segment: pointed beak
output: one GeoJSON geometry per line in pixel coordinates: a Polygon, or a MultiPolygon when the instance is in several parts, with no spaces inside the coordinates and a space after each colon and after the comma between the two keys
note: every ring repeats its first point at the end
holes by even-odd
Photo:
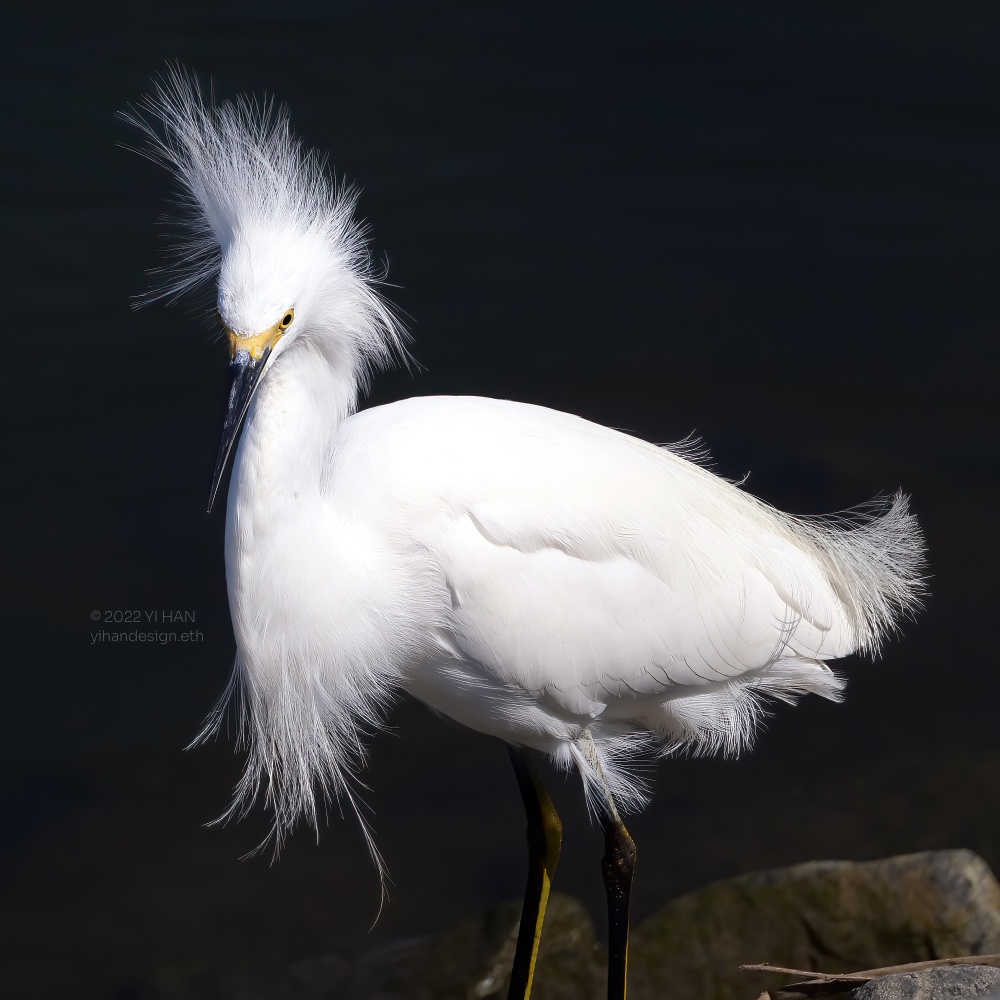
{"type": "Polygon", "coordinates": [[[244,337],[227,330],[231,350],[230,373],[230,386],[227,410],[209,497],[208,512],[212,510],[227,463],[254,394],[265,370],[273,348],[285,330],[277,325],[263,333],[249,337],[244,337]]]}

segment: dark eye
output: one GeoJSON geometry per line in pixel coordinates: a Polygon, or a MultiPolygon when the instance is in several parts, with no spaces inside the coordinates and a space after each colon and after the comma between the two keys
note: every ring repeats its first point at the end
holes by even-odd
{"type": "Polygon", "coordinates": [[[284,316],[280,322],[279,326],[283,330],[287,329],[291,324],[294,318],[294,309],[290,309],[284,316]]]}

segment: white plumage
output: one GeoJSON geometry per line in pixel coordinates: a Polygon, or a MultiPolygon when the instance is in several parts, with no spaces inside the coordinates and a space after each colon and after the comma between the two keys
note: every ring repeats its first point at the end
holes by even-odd
{"type": "Polygon", "coordinates": [[[177,171],[191,232],[166,295],[217,279],[219,314],[233,345],[234,364],[261,331],[275,331],[273,345],[261,359],[235,461],[227,508],[226,573],[239,656],[234,679],[251,759],[236,804],[249,802],[263,781],[279,835],[301,815],[317,820],[317,789],[354,800],[352,777],[363,758],[363,735],[394,690],[404,689],[437,711],[481,732],[545,752],[563,767],[577,766],[591,798],[610,792],[620,809],[640,806],[644,792],[627,765],[638,750],[738,751],[749,742],[764,698],[790,700],[807,692],[838,699],[843,683],[826,664],[857,650],[874,652],[901,614],[915,610],[921,588],[922,539],[902,495],[838,519],[802,519],[779,513],[686,457],[684,450],[658,447],[563,413],[520,403],[469,397],[417,398],[356,413],[358,393],[369,367],[399,354],[404,335],[374,290],[362,231],[352,218],[354,196],[334,188],[316,157],[291,138],[285,115],[244,103],[205,107],[190,81],[175,73],[144,106],[152,155],[177,171]]]}

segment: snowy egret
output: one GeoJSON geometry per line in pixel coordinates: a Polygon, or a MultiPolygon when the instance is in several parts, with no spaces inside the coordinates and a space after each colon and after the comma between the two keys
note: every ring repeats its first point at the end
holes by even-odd
{"type": "Polygon", "coordinates": [[[355,195],[331,182],[320,158],[292,137],[285,113],[248,102],[205,104],[194,81],[177,71],[161,84],[133,120],[149,138],[147,153],[175,171],[183,193],[189,234],[166,295],[212,281],[230,354],[231,390],[211,493],[212,500],[237,439],[226,517],[226,578],[238,656],[227,698],[236,696],[250,760],[230,813],[241,810],[263,785],[278,839],[300,816],[316,823],[319,803],[332,794],[354,807],[377,865],[382,864],[358,809],[356,783],[366,729],[381,725],[381,708],[401,688],[446,717],[507,742],[528,816],[529,876],[509,995],[524,1000],[530,992],[548,892],[561,847],[561,824],[530,757],[533,750],[580,774],[587,799],[607,838],[603,869],[609,908],[609,998],[625,996],[629,898],[636,851],[621,816],[643,805],[646,793],[629,762],[646,751],[737,752],[748,744],[765,699],[792,700],[807,692],[838,700],[843,683],[826,663],[856,651],[874,652],[902,615],[917,608],[921,590],[922,538],[902,495],[840,518],[798,518],[778,512],[703,468],[684,448],[659,447],[567,414],[516,402],[467,397],[415,398],[359,412],[358,397],[370,367],[387,363],[404,348],[401,327],[375,289],[363,229],[353,218],[355,195]]]}

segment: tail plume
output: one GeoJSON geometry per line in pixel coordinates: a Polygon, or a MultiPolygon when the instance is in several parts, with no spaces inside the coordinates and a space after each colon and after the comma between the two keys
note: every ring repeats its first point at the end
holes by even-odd
{"type": "Polygon", "coordinates": [[[926,590],[925,542],[915,516],[909,509],[908,497],[899,491],[894,496],[878,498],[865,506],[839,515],[796,518],[796,529],[806,535],[819,551],[827,566],[830,581],[839,598],[852,616],[860,651],[877,655],[883,641],[897,630],[901,617],[913,617],[922,606],[926,590]]]}

